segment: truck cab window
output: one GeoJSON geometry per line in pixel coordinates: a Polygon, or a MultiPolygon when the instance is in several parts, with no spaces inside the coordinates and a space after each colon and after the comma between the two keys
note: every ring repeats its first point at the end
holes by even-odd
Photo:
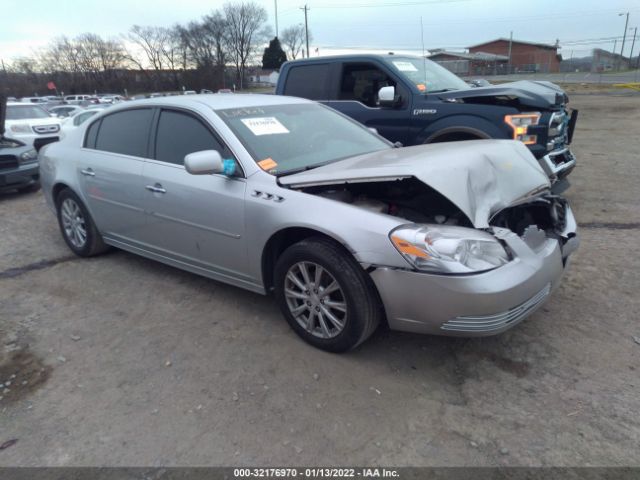
{"type": "Polygon", "coordinates": [[[397,88],[396,82],[392,79],[384,72],[374,65],[369,63],[356,63],[352,64],[346,63],[343,68],[340,85],[339,100],[353,100],[358,101],[369,107],[378,107],[378,92],[380,88],[388,86],[393,86],[397,88]]]}

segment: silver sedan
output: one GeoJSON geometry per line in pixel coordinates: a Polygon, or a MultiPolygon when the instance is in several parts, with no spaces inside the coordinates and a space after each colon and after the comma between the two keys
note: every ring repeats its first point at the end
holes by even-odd
{"type": "Polygon", "coordinates": [[[396,148],[376,134],[327,107],[301,99],[257,95],[162,97],[127,103],[99,113],[60,142],[48,146],[40,152],[41,180],[48,204],[55,211],[66,243],[77,256],[93,256],[113,246],[261,294],[273,294],[291,328],[311,345],[334,352],[345,351],[365,341],[383,321],[395,330],[444,335],[491,335],[510,328],[539,308],[558,284],[572,252],[577,247],[576,222],[565,199],[550,194],[548,178],[529,151],[519,141],[485,140],[396,148]]]}

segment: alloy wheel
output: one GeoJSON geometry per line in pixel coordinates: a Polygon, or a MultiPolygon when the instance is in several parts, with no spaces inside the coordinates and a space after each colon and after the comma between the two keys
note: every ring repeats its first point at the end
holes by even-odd
{"type": "Polygon", "coordinates": [[[61,209],[61,216],[63,228],[66,236],[73,246],[77,248],[83,248],[87,240],[87,235],[85,219],[81,209],[77,203],[72,198],[67,198],[62,202],[61,209]]]}
{"type": "Polygon", "coordinates": [[[343,331],[347,318],[347,306],[346,299],[340,285],[327,269],[314,262],[297,262],[288,269],[285,279],[284,293],[289,311],[300,326],[315,337],[327,339],[335,337],[343,331]]]}

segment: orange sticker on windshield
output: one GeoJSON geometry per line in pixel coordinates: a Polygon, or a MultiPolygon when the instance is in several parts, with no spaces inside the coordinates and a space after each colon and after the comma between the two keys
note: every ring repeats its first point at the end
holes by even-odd
{"type": "Polygon", "coordinates": [[[267,171],[274,169],[277,165],[277,163],[270,157],[257,162],[258,166],[264,170],[267,171]]]}
{"type": "Polygon", "coordinates": [[[418,84],[416,85],[418,89],[418,90],[422,92],[425,91],[426,91],[426,86],[423,84],[418,84]]]}

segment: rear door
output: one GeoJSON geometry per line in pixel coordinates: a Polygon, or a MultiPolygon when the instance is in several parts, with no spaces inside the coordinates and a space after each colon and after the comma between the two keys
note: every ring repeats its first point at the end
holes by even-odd
{"type": "Polygon", "coordinates": [[[393,142],[407,143],[411,114],[410,116],[411,99],[410,92],[396,77],[376,63],[364,61],[342,63],[337,80],[337,88],[332,94],[329,101],[324,102],[329,106],[349,116],[370,128],[374,128],[383,136],[393,142]],[[379,107],[378,92],[381,87],[392,86],[396,89],[396,94],[401,96],[401,103],[395,107],[379,107]]]}
{"type": "Polygon", "coordinates": [[[144,203],[148,218],[145,233],[145,242],[157,254],[183,265],[187,264],[199,271],[204,270],[211,275],[232,283],[241,284],[247,277],[247,262],[244,220],[244,197],[247,182],[236,161],[236,174],[230,177],[223,175],[192,175],[184,169],[184,158],[187,154],[204,150],[216,150],[226,159],[234,159],[233,154],[205,120],[190,111],[167,108],[163,108],[159,114],[153,140],[153,158],[145,162],[144,169],[145,198],[144,203]]]}
{"type": "Polygon", "coordinates": [[[139,108],[116,112],[103,117],[89,126],[86,135],[82,158],[77,165],[80,186],[96,224],[103,235],[117,241],[132,245],[139,241],[144,229],[144,217],[142,203],[144,188],[142,177],[143,164],[148,151],[149,138],[154,110],[150,108],[139,108]]]}

